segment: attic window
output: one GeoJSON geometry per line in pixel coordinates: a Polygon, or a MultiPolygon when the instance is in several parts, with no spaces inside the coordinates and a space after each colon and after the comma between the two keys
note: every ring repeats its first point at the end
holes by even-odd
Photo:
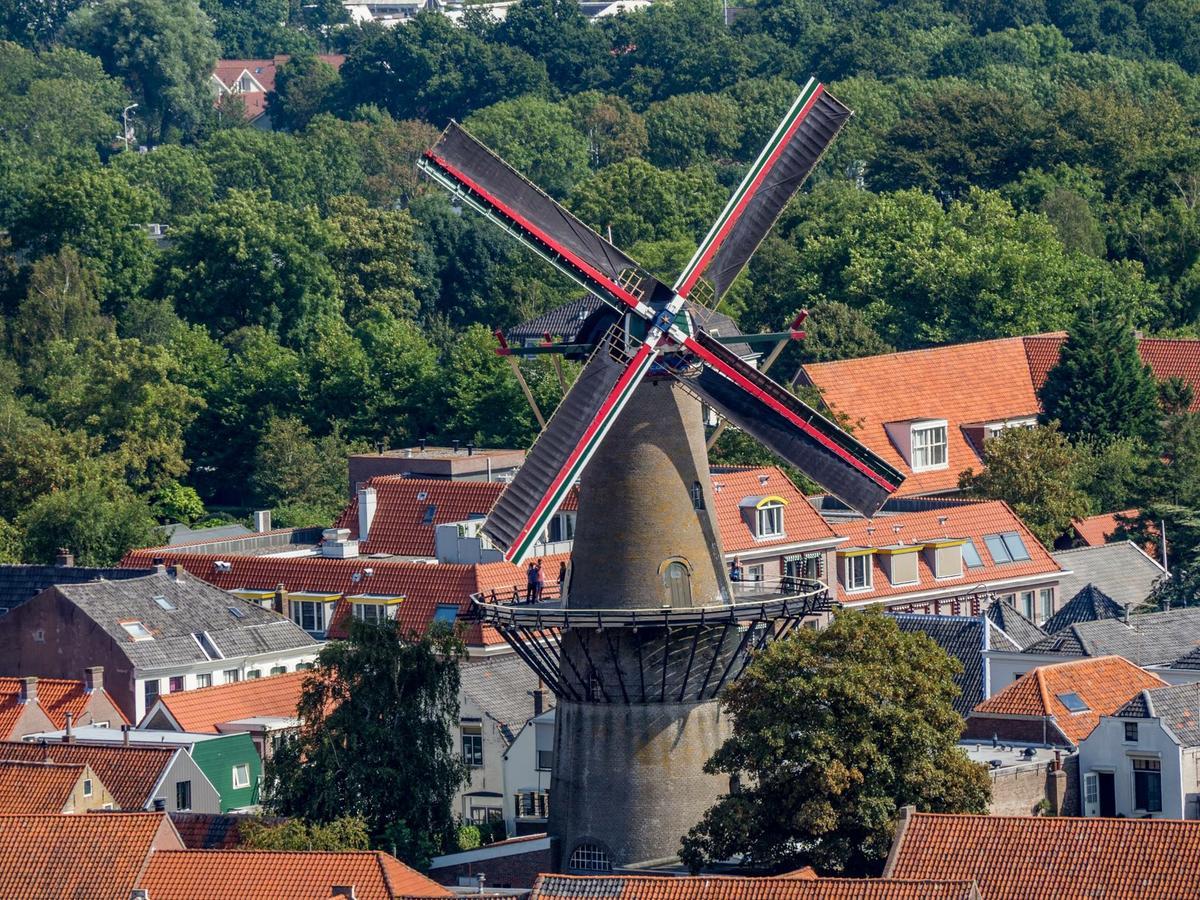
{"type": "Polygon", "coordinates": [[[947,426],[945,422],[930,424],[914,425],[911,432],[912,468],[914,472],[942,468],[948,466],[947,441],[947,426]]]}
{"type": "Polygon", "coordinates": [[[205,655],[208,660],[219,660],[224,658],[223,654],[217,649],[210,636],[205,632],[197,632],[192,635],[197,644],[205,655]]]}
{"type": "Polygon", "coordinates": [[[166,611],[172,611],[177,608],[163,595],[155,595],[153,598],[154,602],[162,609],[166,611]]]}
{"type": "Polygon", "coordinates": [[[237,607],[228,607],[227,610],[234,618],[241,619],[245,618],[245,612],[237,607]]]}
{"type": "Polygon", "coordinates": [[[145,625],[139,621],[127,621],[118,623],[129,635],[135,641],[153,640],[153,635],[145,625]]]}
{"type": "Polygon", "coordinates": [[[422,524],[432,524],[436,513],[436,505],[430,504],[425,509],[422,521],[422,524]]]}
{"type": "Polygon", "coordinates": [[[1085,701],[1076,692],[1069,692],[1057,695],[1058,700],[1072,713],[1084,712],[1090,710],[1085,701]]]}
{"type": "Polygon", "coordinates": [[[456,621],[459,609],[458,605],[454,604],[441,604],[437,606],[434,614],[433,621],[448,624],[452,624],[456,621]]]}
{"type": "Polygon", "coordinates": [[[984,541],[995,563],[999,564],[1029,560],[1031,557],[1019,533],[1014,531],[999,534],[985,535],[984,541]]]}
{"type": "Polygon", "coordinates": [[[784,534],[783,519],[783,504],[776,502],[771,502],[759,506],[756,512],[757,536],[761,538],[780,536],[784,534]]]}
{"type": "Polygon", "coordinates": [[[972,539],[968,538],[962,546],[962,556],[964,564],[969,568],[976,568],[984,566],[982,560],[972,539]]]}

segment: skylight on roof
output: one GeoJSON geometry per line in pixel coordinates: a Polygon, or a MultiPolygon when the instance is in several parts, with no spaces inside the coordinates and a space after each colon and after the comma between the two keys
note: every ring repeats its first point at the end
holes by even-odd
{"type": "Polygon", "coordinates": [[[153,635],[145,625],[139,621],[128,621],[119,623],[124,630],[136,641],[153,640],[153,635]]]}
{"type": "Polygon", "coordinates": [[[1023,542],[1022,538],[1018,532],[1012,531],[1003,533],[1000,536],[1014,561],[1023,561],[1031,558],[1029,553],[1023,542]]]}
{"type": "Polygon", "coordinates": [[[995,563],[1000,564],[1012,562],[1029,560],[1031,557],[1019,533],[1014,531],[999,534],[985,535],[984,541],[995,563]]]}
{"type": "Polygon", "coordinates": [[[973,568],[982,567],[983,564],[977,548],[972,539],[968,538],[962,546],[962,556],[964,564],[969,568],[973,568]]]}
{"type": "Polygon", "coordinates": [[[440,604],[436,609],[433,619],[434,622],[440,622],[448,624],[453,624],[456,620],[459,607],[455,604],[440,604]]]}
{"type": "Polygon", "coordinates": [[[228,607],[227,609],[230,614],[234,617],[238,619],[245,618],[245,613],[243,610],[236,607],[228,607]]]}
{"type": "Polygon", "coordinates": [[[193,637],[197,644],[205,655],[210,660],[217,660],[224,659],[224,655],[220,651],[215,645],[207,632],[193,632],[193,637]]]}
{"type": "Polygon", "coordinates": [[[426,507],[423,518],[422,524],[432,524],[433,521],[436,514],[436,505],[431,504],[426,507]]]}
{"type": "Polygon", "coordinates": [[[170,611],[175,610],[176,607],[163,595],[155,595],[153,598],[154,602],[162,609],[166,611],[170,611]]]}
{"type": "Polygon", "coordinates": [[[1075,692],[1068,692],[1057,695],[1058,700],[1072,713],[1087,711],[1090,709],[1085,701],[1075,692]]]}

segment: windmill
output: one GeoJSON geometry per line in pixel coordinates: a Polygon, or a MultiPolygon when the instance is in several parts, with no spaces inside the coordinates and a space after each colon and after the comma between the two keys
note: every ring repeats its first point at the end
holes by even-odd
{"type": "MultiPolygon", "coordinates": [[[[587,361],[484,524],[484,531],[513,563],[528,558],[571,487],[579,481],[579,521],[575,532],[569,595],[559,603],[530,606],[480,602],[476,606],[558,696],[550,830],[560,871],[594,871],[677,853],[680,837],[729,786],[701,769],[728,732],[715,696],[742,672],[752,653],[830,603],[822,583],[785,578],[747,590],[730,582],[722,557],[701,416],[703,402],[863,515],[872,515],[903,480],[899,472],[727,347],[748,338],[711,333],[712,311],[852,113],[812,79],[789,110],[679,277],[668,287],[452,122],[419,165],[463,204],[484,215],[602,300],[610,312],[594,317],[574,345],[547,349],[588,354],[587,361]]],[[[767,491],[752,503],[772,502],[767,491]]]]}

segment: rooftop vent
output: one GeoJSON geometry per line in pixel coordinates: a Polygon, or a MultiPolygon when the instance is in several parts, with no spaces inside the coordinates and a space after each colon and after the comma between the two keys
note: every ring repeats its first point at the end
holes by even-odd
{"type": "Polygon", "coordinates": [[[768,483],[769,479],[769,475],[765,474],[760,474],[758,477],[758,481],[760,486],[764,486],[768,483]]]}
{"type": "Polygon", "coordinates": [[[232,569],[232,564],[227,561],[219,560],[214,562],[214,571],[221,573],[229,573],[232,569]]]}

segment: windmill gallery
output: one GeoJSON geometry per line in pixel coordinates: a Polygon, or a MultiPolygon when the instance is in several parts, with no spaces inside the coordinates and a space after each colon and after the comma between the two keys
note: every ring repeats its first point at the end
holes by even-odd
{"type": "Polygon", "coordinates": [[[824,584],[800,578],[758,585],[754,594],[736,592],[725,570],[715,526],[702,419],[703,403],[864,515],[873,514],[900,484],[901,474],[729,349],[746,336],[709,333],[712,311],[849,117],[851,112],[814,80],[804,88],[674,285],[668,287],[533,185],[453,122],[420,163],[425,173],[605,302],[558,351],[588,360],[512,482],[489,513],[484,530],[510,561],[522,562],[574,483],[579,482],[579,516],[568,589],[562,598],[530,606],[479,602],[479,611],[559,696],[550,834],[561,871],[593,871],[671,856],[683,835],[729,785],[702,767],[727,734],[716,696],[745,667],[751,652],[784,635],[804,617],[829,608],[824,584]]]}

